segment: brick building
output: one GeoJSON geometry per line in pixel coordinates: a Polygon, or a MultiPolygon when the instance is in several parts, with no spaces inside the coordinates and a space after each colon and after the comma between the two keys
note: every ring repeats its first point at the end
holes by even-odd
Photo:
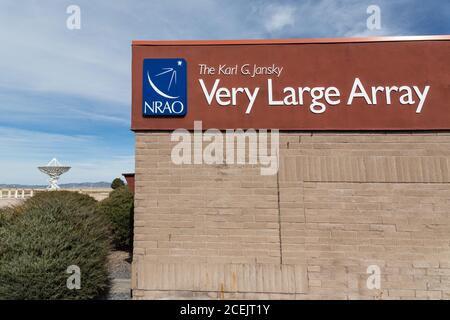
{"type": "MultiPolygon", "coordinates": [[[[450,299],[450,114],[450,36],[433,37],[353,39],[189,42],[133,42],[133,104],[132,127],[136,135],[135,211],[132,287],[136,299],[170,298],[337,299],[450,299]],[[204,129],[251,128],[279,128],[279,171],[272,175],[261,175],[259,164],[175,164],[171,156],[176,143],[170,136],[176,128],[193,129],[194,120],[203,120],[204,129]],[[335,86],[341,91],[341,102],[320,115],[301,107],[294,110],[268,109],[264,99],[255,100],[254,113],[245,113],[245,108],[208,105],[197,80],[201,78],[211,86],[217,77],[229,86],[256,83],[263,95],[269,94],[263,84],[270,76],[284,85],[335,86]],[[187,73],[188,110],[184,117],[143,116],[143,78],[143,59],[182,58],[188,63],[187,73]],[[352,106],[344,104],[356,77],[375,86],[385,85],[430,87],[421,112],[417,112],[418,98],[413,106],[392,100],[390,104],[381,98],[371,105],[361,96],[352,106]],[[285,75],[258,75],[252,78],[242,74],[227,76],[199,74],[199,65],[235,64],[239,67],[255,61],[259,64],[273,64],[284,68],[285,75]],[[372,275],[379,276],[379,287],[367,285],[372,275]],[[299,56],[302,62],[299,67],[295,61],[299,56]]],[[[242,96],[236,103],[244,105],[242,96]]]]}

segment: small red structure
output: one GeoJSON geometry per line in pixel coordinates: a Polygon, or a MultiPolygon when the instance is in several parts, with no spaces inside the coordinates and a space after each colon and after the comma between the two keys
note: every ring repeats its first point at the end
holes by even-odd
{"type": "Polygon", "coordinates": [[[124,176],[128,186],[129,190],[133,193],[135,192],[135,173],[123,173],[122,175],[124,176]]]}

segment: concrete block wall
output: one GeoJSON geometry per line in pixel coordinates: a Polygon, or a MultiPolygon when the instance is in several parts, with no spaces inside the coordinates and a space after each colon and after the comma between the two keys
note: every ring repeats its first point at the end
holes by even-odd
{"type": "Polygon", "coordinates": [[[136,132],[136,177],[134,246],[132,284],[133,296],[138,299],[176,298],[337,299],[449,299],[450,293],[450,133],[281,133],[280,138],[280,170],[276,176],[261,176],[259,167],[254,165],[174,165],[169,157],[173,146],[168,132],[136,132]],[[381,289],[368,289],[366,283],[369,276],[366,269],[373,264],[380,268],[381,289]]]}

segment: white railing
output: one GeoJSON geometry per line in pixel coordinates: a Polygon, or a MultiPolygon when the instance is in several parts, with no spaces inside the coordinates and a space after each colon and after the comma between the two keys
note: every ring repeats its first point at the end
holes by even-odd
{"type": "Polygon", "coordinates": [[[29,198],[33,196],[35,192],[33,189],[0,189],[0,199],[22,199],[29,198]]]}
{"type": "MultiPolygon", "coordinates": [[[[27,199],[32,197],[37,194],[35,193],[44,192],[48,189],[32,189],[10,188],[0,189],[0,200],[16,199],[20,200],[21,199],[27,199]]],[[[98,201],[100,201],[108,197],[110,192],[113,189],[105,188],[83,188],[81,189],[60,189],[63,190],[67,190],[89,195],[98,201]]]]}

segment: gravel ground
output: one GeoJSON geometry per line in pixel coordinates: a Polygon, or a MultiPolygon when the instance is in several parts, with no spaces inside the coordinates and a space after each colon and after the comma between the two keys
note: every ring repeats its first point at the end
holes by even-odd
{"type": "Polygon", "coordinates": [[[127,300],[131,299],[130,293],[131,289],[131,259],[129,253],[124,251],[112,251],[108,257],[109,261],[109,266],[111,281],[111,288],[109,293],[107,299],[112,300],[127,300]]]}

